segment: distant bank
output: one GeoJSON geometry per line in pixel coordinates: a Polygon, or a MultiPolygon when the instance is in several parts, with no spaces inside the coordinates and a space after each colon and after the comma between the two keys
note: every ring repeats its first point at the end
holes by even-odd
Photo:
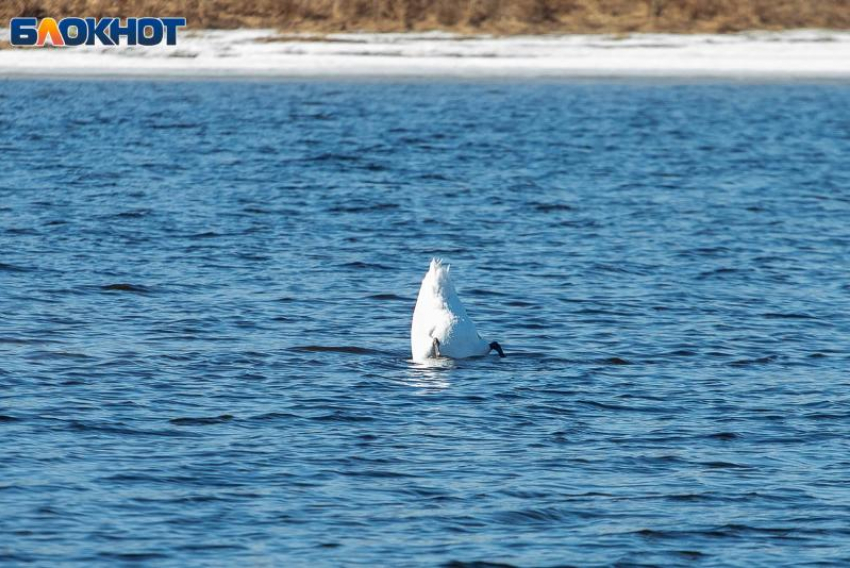
{"type": "MultiPolygon", "coordinates": [[[[825,30],[761,31],[726,34],[594,34],[478,36],[450,34],[443,32],[303,34],[283,34],[273,29],[245,29],[237,30],[186,30],[177,46],[131,47],[73,47],[65,49],[0,49],[0,78],[16,76],[78,77],[85,76],[115,77],[120,76],[330,78],[512,78],[657,77],[792,80],[811,78],[850,80],[850,32],[825,30]]],[[[0,43],[8,36],[8,30],[0,30],[0,43]]]]}
{"type": "Polygon", "coordinates": [[[119,14],[111,3],[100,0],[28,0],[24,2],[0,2],[0,22],[16,16],[58,17],[71,16],[186,16],[191,29],[276,28],[286,31],[337,32],[390,32],[439,30],[465,34],[609,33],[652,32],[687,33],[723,33],[747,30],[777,30],[807,28],[832,29],[850,29],[850,5],[847,0],[431,0],[134,0],[125,4],[119,14]]]}

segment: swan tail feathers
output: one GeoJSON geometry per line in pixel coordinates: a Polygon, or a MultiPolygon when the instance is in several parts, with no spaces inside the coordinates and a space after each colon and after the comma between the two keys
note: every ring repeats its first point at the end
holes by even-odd
{"type": "Polygon", "coordinates": [[[432,258],[429,270],[429,272],[433,279],[435,286],[439,288],[447,287],[450,283],[450,278],[449,273],[450,269],[450,265],[443,263],[442,259],[432,258]]]}

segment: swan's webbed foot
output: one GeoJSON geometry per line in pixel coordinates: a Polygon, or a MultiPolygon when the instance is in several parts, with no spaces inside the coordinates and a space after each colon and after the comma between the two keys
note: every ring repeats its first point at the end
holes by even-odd
{"type": "Polygon", "coordinates": [[[498,342],[490,342],[489,346],[491,350],[496,350],[500,358],[502,358],[506,357],[506,356],[502,348],[498,342]]]}

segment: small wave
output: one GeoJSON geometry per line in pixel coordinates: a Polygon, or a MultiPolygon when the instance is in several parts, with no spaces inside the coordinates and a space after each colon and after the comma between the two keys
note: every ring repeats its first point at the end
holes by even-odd
{"type": "Polygon", "coordinates": [[[706,494],[692,493],[686,493],[684,494],[678,494],[668,495],[663,498],[666,500],[676,502],[686,502],[686,503],[707,501],[711,499],[706,494]]]}
{"type": "Polygon", "coordinates": [[[17,344],[21,345],[30,344],[37,344],[42,342],[38,340],[28,339],[24,339],[8,337],[0,337],[0,344],[17,344]]]}
{"type": "Polygon", "coordinates": [[[353,470],[348,469],[344,470],[340,470],[337,472],[341,475],[352,477],[363,477],[384,479],[405,478],[414,478],[418,476],[414,474],[387,470],[377,470],[373,469],[363,470],[353,470]]]}
{"type": "Polygon", "coordinates": [[[120,212],[115,214],[105,215],[104,218],[128,219],[137,218],[142,218],[146,216],[151,213],[151,209],[134,209],[120,212]]]}
{"type": "Polygon", "coordinates": [[[479,561],[471,561],[469,562],[465,561],[453,560],[441,565],[445,568],[517,568],[516,565],[501,562],[479,561]]]}
{"type": "Polygon", "coordinates": [[[592,265],[592,270],[607,273],[626,274],[639,273],[640,271],[631,268],[623,264],[619,264],[598,262],[592,265]]]}
{"type": "Polygon", "coordinates": [[[328,346],[311,345],[307,346],[300,346],[288,348],[287,351],[302,352],[333,352],[359,354],[376,354],[381,352],[377,350],[352,346],[328,346]]]}
{"type": "Polygon", "coordinates": [[[697,355],[697,352],[689,349],[678,349],[673,351],[665,353],[664,356],[667,357],[689,357],[697,355]]]}
{"type": "Polygon", "coordinates": [[[752,466],[730,462],[716,461],[709,462],[702,462],[699,464],[710,469],[752,469],[752,466]]]}
{"type": "Polygon", "coordinates": [[[744,367],[756,365],[767,364],[771,363],[777,360],[779,356],[773,355],[772,355],[751,359],[742,359],[731,362],[729,365],[735,367],[744,367]]]}
{"type": "Polygon", "coordinates": [[[505,302],[505,305],[516,307],[532,307],[537,305],[533,303],[521,300],[512,300],[505,302]]]}
{"type": "Polygon", "coordinates": [[[688,531],[668,530],[644,529],[640,529],[627,534],[634,534],[649,539],[676,539],[691,535],[718,537],[727,536],[724,532],[717,530],[688,531]]]}
{"type": "Polygon", "coordinates": [[[312,157],[306,158],[306,161],[312,161],[323,162],[327,161],[338,162],[356,162],[361,160],[361,157],[357,155],[339,154],[340,153],[325,152],[312,157]]]}
{"type": "MultiPolygon", "coordinates": [[[[805,419],[816,420],[846,420],[850,418],[850,414],[846,413],[837,413],[819,412],[804,415],[805,419]]],[[[821,439],[826,438],[822,433],[820,436],[821,439]]]]}
{"type": "Polygon", "coordinates": [[[794,313],[766,313],[761,316],[770,319],[792,319],[815,320],[820,318],[809,314],[800,313],[802,314],[794,313]]]}
{"type": "Polygon", "coordinates": [[[174,431],[165,429],[161,430],[152,430],[133,428],[128,427],[121,423],[99,422],[84,422],[73,420],[67,424],[68,429],[77,432],[86,432],[130,436],[134,436],[172,437],[177,435],[174,431]]]}
{"type": "Polygon", "coordinates": [[[229,414],[224,414],[214,417],[182,417],[169,420],[170,423],[177,425],[208,425],[226,422],[231,420],[235,417],[229,414]]]}
{"type": "Polygon", "coordinates": [[[413,301],[409,298],[402,297],[394,294],[374,294],[376,295],[371,295],[366,298],[371,299],[387,301],[406,301],[404,302],[413,301]]]}
{"type": "Polygon", "coordinates": [[[571,211],[575,208],[567,204],[556,203],[552,204],[538,203],[533,206],[537,210],[545,213],[563,211],[571,211]]]}
{"type": "Polygon", "coordinates": [[[95,359],[94,356],[83,353],[64,351],[55,351],[40,350],[36,351],[32,351],[27,354],[28,359],[36,360],[41,359],[64,360],[68,359],[85,360],[95,359]]]}
{"type": "Polygon", "coordinates": [[[713,433],[706,436],[707,438],[725,441],[729,441],[737,439],[740,437],[738,434],[731,432],[721,432],[717,433],[713,433]]]}
{"type": "Polygon", "coordinates": [[[439,181],[448,181],[451,179],[444,175],[436,173],[424,173],[419,175],[418,174],[418,178],[422,180],[439,181]]]}
{"type": "Polygon", "coordinates": [[[194,239],[210,239],[225,236],[224,234],[213,231],[207,231],[205,232],[188,235],[187,234],[187,238],[194,239]]]}
{"type": "Polygon", "coordinates": [[[573,315],[596,315],[617,316],[628,317],[632,315],[627,312],[618,311],[601,309],[597,308],[585,308],[580,310],[576,310],[573,315]]]}
{"type": "Polygon", "coordinates": [[[618,357],[611,357],[610,358],[600,359],[593,362],[606,365],[631,365],[632,363],[625,359],[618,357]]]}
{"type": "Polygon", "coordinates": [[[33,229],[24,227],[25,228],[12,228],[6,229],[6,233],[14,235],[38,235],[39,233],[33,229]]]}
{"type": "Polygon", "coordinates": [[[380,204],[365,205],[335,206],[329,209],[329,212],[336,213],[362,213],[376,211],[384,211],[398,209],[400,205],[392,203],[378,203],[380,204]]]}
{"type": "Polygon", "coordinates": [[[167,554],[158,552],[101,552],[97,555],[103,558],[112,559],[117,561],[133,563],[169,559],[171,557],[167,554]]]}
{"type": "Polygon", "coordinates": [[[157,130],[182,129],[188,129],[197,128],[201,126],[199,123],[155,123],[147,125],[149,128],[157,130]]]}
{"type": "Polygon", "coordinates": [[[150,289],[146,287],[141,285],[137,285],[126,283],[116,283],[114,284],[104,285],[100,287],[101,290],[106,291],[116,291],[129,292],[141,294],[146,294],[150,292],[150,289]]]}
{"type": "Polygon", "coordinates": [[[470,290],[465,293],[472,296],[483,297],[502,297],[507,295],[497,291],[477,288],[470,290]]]}
{"type": "Polygon", "coordinates": [[[0,263],[0,272],[20,272],[18,273],[29,272],[33,270],[33,269],[5,263],[0,263]]]}
{"type": "Polygon", "coordinates": [[[392,270],[392,267],[375,263],[368,263],[357,261],[343,264],[342,266],[346,268],[365,269],[392,270]]]}
{"type": "Polygon", "coordinates": [[[707,554],[699,551],[689,550],[676,550],[678,551],[673,551],[673,553],[686,559],[691,560],[697,560],[706,557],[711,556],[707,554]]]}
{"type": "Polygon", "coordinates": [[[512,523],[543,523],[556,522],[561,520],[565,517],[564,513],[558,510],[550,508],[543,509],[529,509],[509,512],[500,514],[499,519],[512,523]]]}
{"type": "Polygon", "coordinates": [[[724,267],[706,271],[704,271],[699,274],[699,278],[705,278],[715,276],[730,274],[736,274],[740,272],[740,270],[736,268],[728,268],[724,267]]]}
{"type": "Polygon", "coordinates": [[[262,421],[271,420],[299,419],[303,417],[296,414],[281,412],[270,412],[259,415],[253,416],[249,419],[254,420],[262,421]]]}
{"type": "Polygon", "coordinates": [[[336,411],[331,414],[314,417],[313,420],[325,422],[325,421],[354,422],[370,422],[375,420],[373,416],[351,414],[350,412],[336,411]]]}
{"type": "Polygon", "coordinates": [[[571,219],[563,220],[559,221],[557,225],[562,227],[566,227],[582,229],[592,229],[600,227],[601,223],[593,219],[586,218],[584,219],[571,219]]]}
{"type": "Polygon", "coordinates": [[[671,411],[671,407],[659,406],[631,406],[627,405],[602,402],[591,400],[577,400],[575,403],[604,410],[629,412],[642,413],[662,413],[671,411]]]}

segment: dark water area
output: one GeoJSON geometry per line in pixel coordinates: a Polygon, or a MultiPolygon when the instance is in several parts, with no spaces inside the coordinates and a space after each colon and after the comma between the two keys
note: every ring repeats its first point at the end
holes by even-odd
{"type": "Polygon", "coordinates": [[[462,566],[488,562],[520,566],[640,564],[760,565],[847,564],[850,553],[850,85],[652,82],[350,82],[0,81],[0,495],[0,563],[37,565],[276,566],[462,566]],[[433,255],[451,262],[458,290],[483,336],[501,343],[508,355],[424,366],[409,361],[409,326],[418,286],[433,255]]]}

